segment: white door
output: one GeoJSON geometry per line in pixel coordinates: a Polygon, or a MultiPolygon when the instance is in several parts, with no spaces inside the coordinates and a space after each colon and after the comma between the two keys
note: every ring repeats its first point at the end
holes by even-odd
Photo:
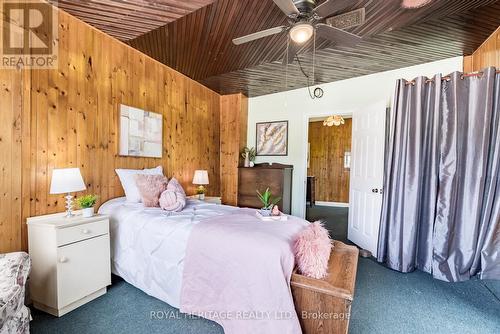
{"type": "Polygon", "coordinates": [[[369,251],[375,256],[377,255],[378,235],[382,201],[382,196],[384,161],[385,130],[386,116],[386,102],[382,101],[358,110],[353,113],[352,126],[352,136],[350,186],[349,216],[348,225],[348,239],[360,247],[369,251]]]}

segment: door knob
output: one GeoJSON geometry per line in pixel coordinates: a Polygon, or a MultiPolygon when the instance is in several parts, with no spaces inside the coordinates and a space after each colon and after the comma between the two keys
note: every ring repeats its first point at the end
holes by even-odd
{"type": "Polygon", "coordinates": [[[372,191],[373,193],[377,193],[380,191],[376,188],[373,188],[372,191]]]}

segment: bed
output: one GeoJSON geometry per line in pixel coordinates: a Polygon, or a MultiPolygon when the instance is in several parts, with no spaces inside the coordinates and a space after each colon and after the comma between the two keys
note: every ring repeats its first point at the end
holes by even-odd
{"type": "Polygon", "coordinates": [[[110,231],[112,272],[146,293],[177,308],[182,312],[197,315],[217,322],[222,325],[226,334],[265,333],[284,333],[297,334],[301,333],[299,321],[294,306],[290,286],[290,280],[295,262],[292,247],[294,238],[308,223],[304,220],[289,215],[287,222],[276,221],[264,222],[256,218],[256,210],[208,203],[194,199],[188,199],[185,208],[180,212],[171,212],[156,208],[149,208],[140,203],[130,203],[123,197],[108,201],[100,207],[99,212],[110,216],[110,231]]]}
{"type": "Polygon", "coordinates": [[[142,203],[127,203],[125,196],[107,201],[100,208],[98,213],[110,215],[111,254],[112,272],[143,291],[177,308],[180,308],[180,297],[184,261],[187,244],[190,233],[194,225],[207,218],[225,215],[239,209],[229,206],[212,204],[189,198],[185,208],[180,212],[168,212],[158,208],[145,208],[142,203]]]}

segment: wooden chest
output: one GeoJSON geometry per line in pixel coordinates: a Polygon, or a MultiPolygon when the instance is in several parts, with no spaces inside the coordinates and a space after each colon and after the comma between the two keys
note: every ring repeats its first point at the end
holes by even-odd
{"type": "Polygon", "coordinates": [[[301,325],[304,334],[327,334],[348,333],[348,328],[352,301],[353,301],[358,259],[358,249],[353,246],[349,246],[336,240],[329,261],[329,272],[328,276],[320,280],[303,276],[294,271],[291,278],[291,285],[295,306],[301,325]]]}

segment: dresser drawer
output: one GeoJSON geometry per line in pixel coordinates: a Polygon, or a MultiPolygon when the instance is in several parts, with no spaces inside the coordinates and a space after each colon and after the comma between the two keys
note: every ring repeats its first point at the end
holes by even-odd
{"type": "Polygon", "coordinates": [[[90,223],[88,223],[70,227],[57,229],[57,246],[61,246],[91,238],[109,233],[109,222],[108,219],[90,223]]]}
{"type": "Polygon", "coordinates": [[[276,169],[270,169],[264,170],[257,168],[247,168],[243,170],[240,170],[239,181],[239,186],[238,190],[240,195],[251,196],[257,196],[257,190],[263,192],[269,187],[274,196],[281,196],[283,191],[282,186],[283,174],[282,170],[276,169]]]}

